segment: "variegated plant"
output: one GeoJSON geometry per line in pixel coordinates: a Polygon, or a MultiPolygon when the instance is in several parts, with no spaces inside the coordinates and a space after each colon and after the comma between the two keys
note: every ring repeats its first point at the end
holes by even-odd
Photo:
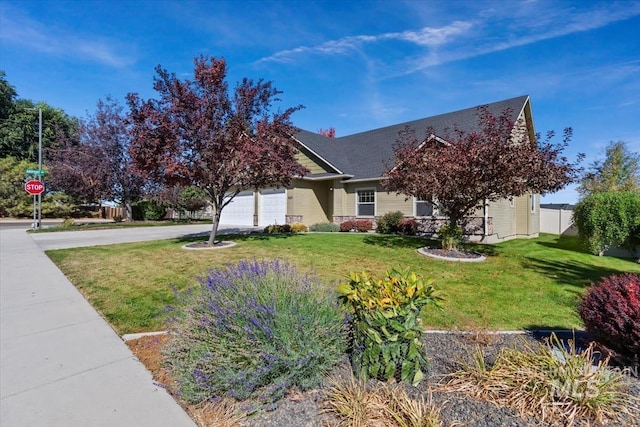
{"type": "Polygon", "coordinates": [[[421,309],[428,304],[433,304],[439,307],[443,297],[433,288],[433,279],[425,279],[409,271],[394,270],[389,271],[381,278],[373,278],[366,272],[351,274],[348,282],[338,286],[339,297],[342,303],[352,306],[354,317],[352,363],[357,376],[362,379],[374,378],[384,380],[393,378],[416,385],[423,379],[427,364],[421,339],[423,329],[420,318],[421,309]]]}

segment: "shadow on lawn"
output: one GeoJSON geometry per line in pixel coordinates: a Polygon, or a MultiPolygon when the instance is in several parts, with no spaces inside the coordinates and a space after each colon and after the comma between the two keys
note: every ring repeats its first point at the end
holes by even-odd
{"type": "MultiPolygon", "coordinates": [[[[393,248],[402,248],[417,249],[428,246],[438,248],[442,246],[439,240],[434,240],[422,237],[418,237],[394,235],[382,235],[372,234],[365,237],[364,236],[363,243],[382,247],[393,248]]],[[[494,256],[498,253],[495,246],[482,244],[466,243],[461,245],[463,249],[480,253],[486,256],[494,256]]]]}
{"type": "Polygon", "coordinates": [[[426,246],[431,246],[440,245],[437,241],[416,237],[411,237],[395,235],[382,235],[373,234],[364,236],[363,243],[378,246],[390,248],[412,248],[417,249],[426,246]]]}
{"type": "Polygon", "coordinates": [[[591,282],[596,282],[602,277],[621,273],[621,271],[605,267],[597,266],[587,263],[574,260],[563,261],[561,260],[541,259],[530,257],[526,257],[523,263],[525,268],[532,269],[552,279],[559,284],[567,284],[578,288],[576,293],[582,295],[582,290],[590,286],[591,282]]]}
{"type": "Polygon", "coordinates": [[[581,253],[590,254],[582,245],[578,237],[574,236],[560,236],[553,242],[541,241],[535,242],[539,245],[546,247],[557,249],[564,250],[581,253]]]}
{"type": "MultiPolygon", "coordinates": [[[[259,233],[242,233],[240,234],[232,231],[230,232],[220,233],[216,236],[216,240],[248,241],[258,241],[287,239],[294,236],[294,233],[286,234],[268,234],[257,232],[259,233]]],[[[186,234],[175,239],[176,242],[183,243],[189,243],[206,240],[209,238],[210,232],[202,232],[198,233],[186,234]]]]}

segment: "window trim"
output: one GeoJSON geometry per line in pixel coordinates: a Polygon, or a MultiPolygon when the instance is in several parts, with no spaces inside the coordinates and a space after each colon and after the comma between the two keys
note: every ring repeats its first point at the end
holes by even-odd
{"type": "Polygon", "coordinates": [[[417,197],[413,196],[413,216],[416,218],[429,218],[438,216],[439,213],[432,200],[421,200],[417,197]],[[417,203],[420,203],[418,202],[423,202],[430,203],[432,206],[432,215],[430,216],[419,216],[418,214],[417,203]]]}
{"type": "Polygon", "coordinates": [[[377,191],[376,187],[362,187],[355,189],[355,216],[365,218],[375,218],[377,213],[377,191]],[[365,191],[369,191],[373,192],[373,203],[367,202],[363,202],[363,204],[373,204],[373,215],[359,215],[359,208],[358,210],[360,204],[359,199],[359,192],[363,192],[365,191]]]}

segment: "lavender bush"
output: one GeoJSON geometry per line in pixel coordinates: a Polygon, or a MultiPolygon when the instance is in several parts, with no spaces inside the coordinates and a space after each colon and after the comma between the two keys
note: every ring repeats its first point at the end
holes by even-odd
{"type": "Polygon", "coordinates": [[[295,268],[286,263],[253,261],[211,270],[206,277],[199,278],[200,289],[178,295],[179,303],[170,310],[170,338],[165,350],[165,359],[179,383],[181,396],[189,402],[197,402],[227,396],[242,400],[254,397],[260,403],[272,403],[280,399],[290,387],[296,386],[304,390],[318,385],[324,373],[342,358],[346,349],[346,339],[343,316],[332,293],[324,289],[316,277],[297,273],[295,268]]]}

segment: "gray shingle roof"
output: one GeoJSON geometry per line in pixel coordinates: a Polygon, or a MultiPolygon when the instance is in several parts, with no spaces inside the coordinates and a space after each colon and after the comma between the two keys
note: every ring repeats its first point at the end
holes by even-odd
{"type": "MultiPolygon", "coordinates": [[[[301,130],[296,137],[304,146],[336,168],[342,173],[353,175],[353,179],[365,179],[381,177],[394,162],[393,145],[399,132],[407,126],[415,130],[417,138],[424,138],[427,128],[432,127],[437,135],[442,135],[455,127],[468,132],[478,128],[478,106],[466,109],[407,122],[333,139],[312,132],[301,130]]],[[[512,111],[514,121],[523,109],[529,97],[525,95],[514,98],[487,104],[489,110],[493,115],[498,116],[508,109],[512,111]]]]}

